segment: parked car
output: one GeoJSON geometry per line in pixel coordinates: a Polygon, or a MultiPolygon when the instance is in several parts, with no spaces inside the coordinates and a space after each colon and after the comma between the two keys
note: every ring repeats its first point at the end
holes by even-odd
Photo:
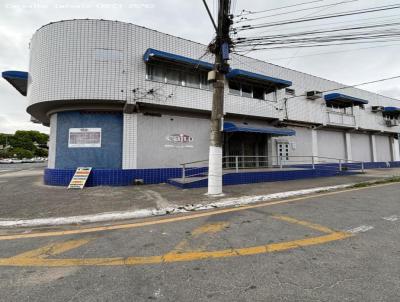
{"type": "Polygon", "coordinates": [[[35,161],[35,160],[31,158],[32,159],[24,158],[22,159],[22,163],[34,163],[35,161]]]}
{"type": "Polygon", "coordinates": [[[0,164],[11,164],[14,162],[10,159],[0,159],[0,164]]]}

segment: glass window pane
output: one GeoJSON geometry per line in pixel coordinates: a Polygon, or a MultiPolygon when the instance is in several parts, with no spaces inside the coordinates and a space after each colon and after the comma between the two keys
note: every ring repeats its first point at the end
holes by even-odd
{"type": "Polygon", "coordinates": [[[208,89],[208,90],[210,89],[210,85],[208,81],[208,74],[203,72],[203,73],[200,74],[200,78],[201,88],[204,89],[208,89]]]}
{"type": "Polygon", "coordinates": [[[253,98],[257,99],[264,100],[264,89],[260,87],[253,87],[253,98]]]}
{"type": "Polygon", "coordinates": [[[167,73],[166,77],[167,79],[167,83],[181,85],[181,79],[180,72],[176,70],[172,69],[167,69],[167,73]]]}
{"type": "Polygon", "coordinates": [[[151,80],[155,81],[164,82],[165,77],[164,72],[164,68],[163,68],[160,66],[155,66],[149,65],[148,68],[148,78],[151,80]]]}
{"type": "Polygon", "coordinates": [[[247,97],[252,97],[252,87],[249,85],[243,84],[241,85],[242,91],[242,96],[247,97]]]}
{"type": "Polygon", "coordinates": [[[186,76],[185,86],[190,87],[199,88],[200,86],[200,79],[199,74],[193,73],[187,73],[186,76]]]}
{"type": "Polygon", "coordinates": [[[232,94],[236,95],[240,95],[240,84],[238,82],[230,81],[229,82],[229,92],[232,94]]]}

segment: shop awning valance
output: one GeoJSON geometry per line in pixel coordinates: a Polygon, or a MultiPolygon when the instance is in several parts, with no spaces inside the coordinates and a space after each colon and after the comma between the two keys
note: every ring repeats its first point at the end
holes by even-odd
{"type": "Polygon", "coordinates": [[[288,87],[292,85],[292,82],[290,81],[285,80],[264,75],[243,70],[239,69],[232,69],[226,76],[226,78],[232,80],[245,81],[265,86],[271,86],[277,89],[280,89],[288,87]]]}
{"type": "Polygon", "coordinates": [[[383,111],[381,112],[388,115],[400,115],[400,108],[398,107],[384,107],[383,111]]]}
{"type": "Polygon", "coordinates": [[[3,72],[2,73],[2,77],[6,80],[25,97],[27,95],[28,77],[28,72],[22,71],[5,71],[3,72]]]}
{"type": "Polygon", "coordinates": [[[211,70],[214,68],[214,64],[197,59],[187,57],[167,52],[150,48],[146,50],[143,58],[146,63],[151,62],[162,62],[166,63],[175,64],[187,67],[198,68],[206,70],[211,70]]]}
{"type": "Polygon", "coordinates": [[[342,107],[347,107],[363,105],[368,104],[368,101],[366,100],[354,97],[339,93],[332,93],[324,96],[327,105],[337,106],[342,107]]]}
{"type": "Polygon", "coordinates": [[[275,136],[293,136],[297,133],[294,130],[285,128],[265,127],[250,127],[246,125],[238,125],[232,122],[224,122],[224,132],[229,133],[235,132],[256,133],[267,134],[275,136]]]}

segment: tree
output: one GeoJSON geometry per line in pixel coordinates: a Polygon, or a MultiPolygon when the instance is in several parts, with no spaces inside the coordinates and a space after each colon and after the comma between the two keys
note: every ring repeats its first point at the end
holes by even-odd
{"type": "Polygon", "coordinates": [[[28,150],[26,150],[22,148],[14,148],[9,151],[10,153],[11,154],[19,159],[26,158],[32,158],[33,156],[33,152],[28,150]]]}
{"type": "Polygon", "coordinates": [[[31,131],[17,130],[14,135],[8,134],[4,134],[0,133],[0,145],[6,146],[6,144],[11,147],[10,150],[4,150],[0,153],[0,157],[14,157],[14,153],[18,158],[30,158],[34,155],[36,156],[43,157],[47,156],[48,152],[45,148],[46,148],[49,137],[47,134],[41,133],[38,131],[31,131]]]}
{"type": "Polygon", "coordinates": [[[48,157],[48,150],[41,148],[37,148],[34,152],[34,156],[41,157],[48,157]]]}

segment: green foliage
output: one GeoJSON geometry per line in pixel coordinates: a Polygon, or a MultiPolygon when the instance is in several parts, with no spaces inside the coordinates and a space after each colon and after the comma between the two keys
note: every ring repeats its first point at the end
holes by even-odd
{"type": "Polygon", "coordinates": [[[38,131],[29,131],[17,130],[14,135],[0,133],[0,145],[3,145],[3,149],[7,145],[9,149],[0,150],[0,158],[18,157],[19,158],[32,158],[33,156],[42,157],[47,157],[49,152],[45,148],[47,144],[49,137],[47,134],[41,133],[38,131]]]}
{"type": "Polygon", "coordinates": [[[41,148],[37,148],[34,152],[34,156],[39,157],[48,157],[48,150],[46,149],[41,148]]]}
{"type": "Polygon", "coordinates": [[[27,158],[29,159],[33,157],[33,152],[28,150],[26,150],[22,148],[16,147],[18,148],[14,148],[9,151],[13,156],[14,157],[19,158],[17,159],[27,158]]]}

